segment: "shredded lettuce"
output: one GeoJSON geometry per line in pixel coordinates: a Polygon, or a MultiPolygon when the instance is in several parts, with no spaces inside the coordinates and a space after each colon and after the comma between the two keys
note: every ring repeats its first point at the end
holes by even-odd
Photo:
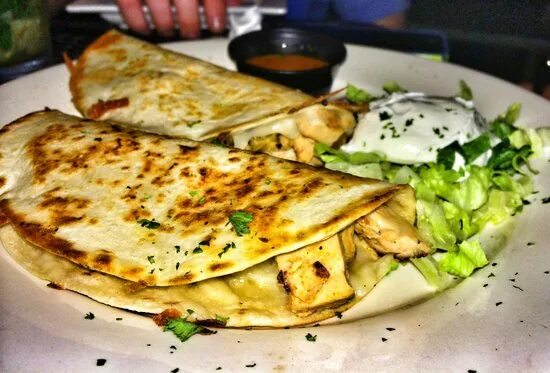
{"type": "Polygon", "coordinates": [[[352,103],[361,104],[370,102],[378,98],[364,90],[358,88],[350,84],[346,88],[346,99],[352,103]]]}
{"type": "Polygon", "coordinates": [[[402,87],[397,83],[394,81],[389,81],[383,85],[383,89],[386,93],[390,94],[395,93],[404,93],[408,91],[402,87]]]}
{"type": "Polygon", "coordinates": [[[478,240],[474,240],[472,241],[463,241],[459,246],[458,251],[445,253],[439,262],[439,268],[445,272],[465,278],[470,276],[475,269],[480,268],[489,263],[484,252],[478,240]]]}
{"type": "Polygon", "coordinates": [[[456,250],[456,237],[453,233],[450,225],[445,216],[444,210],[440,203],[436,202],[429,202],[422,199],[417,199],[417,227],[422,237],[429,242],[431,247],[448,251],[452,251],[456,250]]]}
{"type": "Polygon", "coordinates": [[[459,82],[460,90],[459,94],[457,96],[465,100],[470,101],[473,99],[473,94],[471,89],[468,85],[464,80],[460,80],[459,82]]]}
{"type": "Polygon", "coordinates": [[[344,172],[356,176],[373,179],[384,180],[384,175],[380,164],[376,163],[370,163],[362,165],[354,165],[346,162],[339,161],[335,162],[326,163],[325,167],[332,170],[337,171],[344,172]]]}
{"type": "Polygon", "coordinates": [[[432,255],[427,256],[419,258],[412,258],[411,261],[414,265],[422,274],[429,284],[440,290],[447,288],[451,284],[453,279],[451,275],[441,270],[438,263],[432,255]]]}
{"type": "Polygon", "coordinates": [[[327,163],[340,161],[349,163],[353,165],[359,165],[368,163],[379,162],[384,159],[383,155],[373,152],[369,153],[363,152],[348,153],[338,150],[334,149],[327,145],[322,143],[316,143],[314,149],[316,156],[320,158],[323,162],[327,163]]]}
{"type": "MultiPolygon", "coordinates": [[[[499,116],[491,122],[490,130],[462,146],[456,142],[439,151],[437,163],[403,165],[385,161],[384,155],[376,153],[348,153],[334,149],[325,144],[316,144],[315,153],[325,164],[327,168],[353,174],[359,176],[385,180],[396,183],[409,184],[414,188],[417,200],[417,228],[421,236],[436,250],[442,252],[440,261],[431,256],[411,260],[429,282],[440,289],[449,284],[449,274],[467,278],[475,269],[486,265],[487,259],[479,241],[473,239],[490,223],[495,225],[505,221],[522,209],[524,200],[533,190],[531,176],[524,171],[523,167],[534,173],[529,164],[529,158],[542,152],[544,136],[549,137],[544,128],[536,130],[517,128],[514,124],[519,116],[521,105],[515,104],[509,106],[505,114],[499,116]],[[474,165],[473,162],[490,149],[492,153],[485,166],[474,165]],[[452,169],[457,152],[464,158],[465,166],[457,170],[452,169]]],[[[389,91],[402,88],[391,84],[384,88],[392,87],[389,91]]]]}

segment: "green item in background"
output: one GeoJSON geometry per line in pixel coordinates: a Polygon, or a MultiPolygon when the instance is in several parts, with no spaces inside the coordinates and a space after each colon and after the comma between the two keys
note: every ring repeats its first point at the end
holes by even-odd
{"type": "Polygon", "coordinates": [[[4,67],[16,65],[37,58],[42,58],[49,55],[50,42],[49,33],[48,13],[44,0],[0,0],[0,67],[4,67]]]}

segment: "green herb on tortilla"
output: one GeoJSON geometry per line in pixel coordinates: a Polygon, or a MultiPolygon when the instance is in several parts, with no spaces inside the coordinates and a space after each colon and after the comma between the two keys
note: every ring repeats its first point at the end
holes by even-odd
{"type": "Polygon", "coordinates": [[[233,213],[229,216],[229,221],[233,226],[238,236],[242,236],[242,235],[250,233],[250,228],[249,230],[248,224],[253,220],[253,216],[250,212],[242,211],[237,211],[233,213]]]}
{"type": "Polygon", "coordinates": [[[157,222],[153,220],[143,219],[139,220],[136,222],[142,226],[140,227],[144,227],[150,229],[156,229],[160,227],[160,223],[157,222]]]}

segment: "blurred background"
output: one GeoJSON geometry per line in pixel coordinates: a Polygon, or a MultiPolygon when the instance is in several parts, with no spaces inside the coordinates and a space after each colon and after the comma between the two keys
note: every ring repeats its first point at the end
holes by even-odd
{"type": "MultiPolygon", "coordinates": [[[[393,7],[378,15],[373,13],[363,14],[343,0],[266,0],[259,2],[263,28],[288,25],[328,32],[346,42],[375,46],[424,55],[428,58],[445,60],[491,74],[550,98],[550,1],[544,0],[406,0],[378,1],[378,8],[393,7]]],[[[67,52],[72,58],[78,56],[85,46],[106,30],[114,26],[124,28],[124,22],[113,0],[78,0],[56,12],[50,22],[52,43],[52,56],[54,64],[62,61],[62,52],[67,52]]],[[[238,6],[227,9],[229,14],[240,15],[253,5],[253,1],[237,1],[238,6]]],[[[155,42],[182,40],[177,36],[166,38],[153,33],[141,38],[155,42]]],[[[201,38],[212,37],[205,26],[200,34],[201,38]]],[[[350,2],[361,4],[360,0],[350,2]]]]}

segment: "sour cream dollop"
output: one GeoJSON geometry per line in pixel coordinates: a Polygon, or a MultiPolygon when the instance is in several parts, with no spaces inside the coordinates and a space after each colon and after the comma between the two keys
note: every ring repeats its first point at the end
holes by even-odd
{"type": "Polygon", "coordinates": [[[435,97],[420,93],[412,92],[410,93],[395,93],[383,99],[372,102],[370,106],[370,111],[360,116],[358,124],[350,141],[340,148],[347,152],[375,152],[382,153],[388,161],[406,164],[436,162],[438,150],[458,140],[461,145],[475,138],[484,132],[485,121],[475,109],[473,103],[459,98],[435,97]]]}

